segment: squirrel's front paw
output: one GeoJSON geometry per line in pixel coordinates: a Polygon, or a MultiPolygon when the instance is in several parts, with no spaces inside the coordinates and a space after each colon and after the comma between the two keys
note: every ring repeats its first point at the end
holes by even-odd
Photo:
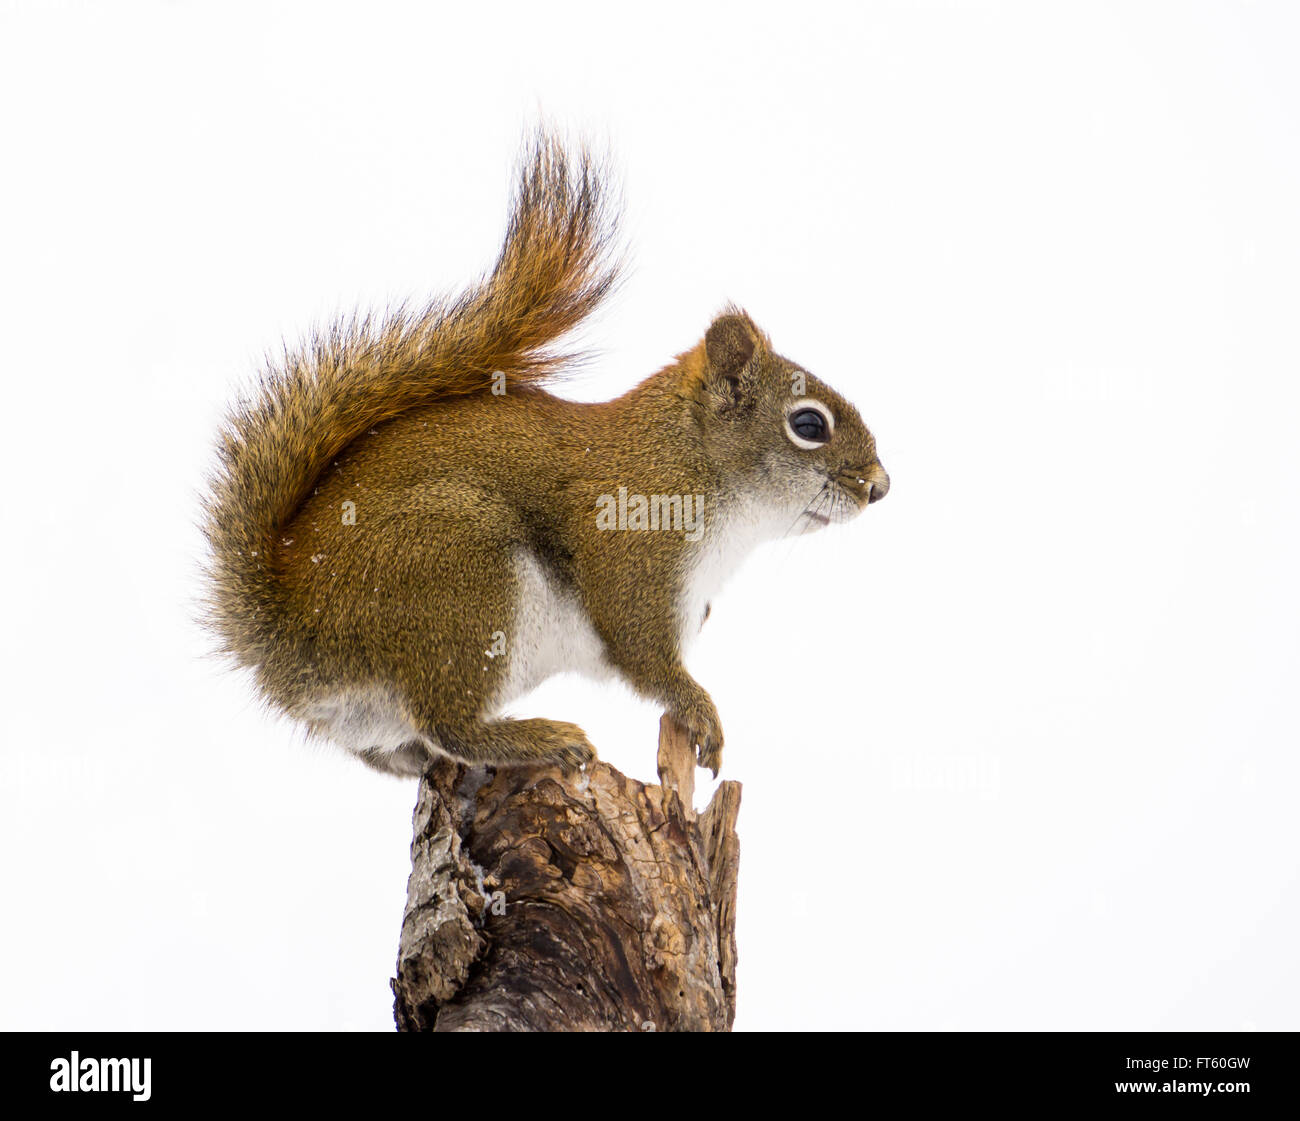
{"type": "Polygon", "coordinates": [[[684,705],[671,711],[674,719],[687,730],[692,746],[697,749],[698,766],[709,768],[716,779],[720,769],[722,757],[723,737],[719,715],[710,697],[701,690],[699,694],[684,705]]]}

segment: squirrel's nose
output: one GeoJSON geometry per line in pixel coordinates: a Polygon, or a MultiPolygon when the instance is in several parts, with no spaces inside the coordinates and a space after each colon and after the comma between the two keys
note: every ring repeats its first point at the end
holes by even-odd
{"type": "Polygon", "coordinates": [[[879,463],[875,463],[868,469],[851,469],[841,472],[837,477],[837,481],[847,490],[851,492],[860,503],[865,499],[865,504],[873,503],[884,497],[889,490],[890,482],[889,477],[879,463]]]}

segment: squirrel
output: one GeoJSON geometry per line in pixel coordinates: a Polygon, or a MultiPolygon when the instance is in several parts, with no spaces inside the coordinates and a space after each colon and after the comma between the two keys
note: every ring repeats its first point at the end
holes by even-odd
{"type": "Polygon", "coordinates": [[[555,347],[607,297],[619,277],[606,177],[590,155],[542,132],[525,149],[502,249],[489,275],[463,294],[378,318],[358,316],[316,334],[265,372],[258,392],[233,407],[218,436],[218,462],[204,499],[204,529],[210,548],[204,615],[224,653],[251,670],[268,703],[383,772],[419,776],[439,753],[472,764],[555,764],[573,770],[596,756],[580,726],[551,719],[510,719],[505,707],[555,673],[618,676],[687,729],[699,764],[718,773],[724,736],[715,703],[684,667],[683,650],[703,625],[710,599],[743,557],[760,542],[849,520],[890,489],[873,437],[852,404],[796,363],[780,356],[744,310],[727,305],[695,346],[615,400],[581,404],[547,392],[577,358],[555,347]]]}

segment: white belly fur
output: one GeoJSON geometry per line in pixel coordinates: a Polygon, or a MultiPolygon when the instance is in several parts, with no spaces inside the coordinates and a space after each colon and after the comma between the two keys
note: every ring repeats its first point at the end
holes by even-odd
{"type": "Polygon", "coordinates": [[[780,536],[787,527],[784,514],[771,512],[755,503],[733,501],[708,515],[706,533],[693,547],[695,555],[685,583],[679,634],[683,654],[698,634],[708,605],[753,549],[763,542],[780,536]]]}
{"type": "Polygon", "coordinates": [[[512,636],[507,636],[507,659],[505,676],[494,700],[494,715],[514,700],[532,690],[549,677],[562,672],[574,672],[598,679],[608,678],[613,671],[605,656],[604,646],[575,592],[554,580],[532,553],[521,549],[516,553],[514,564],[519,590],[512,636]]]}
{"type": "Polygon", "coordinates": [[[433,747],[427,737],[421,736],[410,722],[399,699],[389,691],[374,687],[356,687],[323,696],[307,704],[299,714],[314,733],[321,735],[347,750],[358,754],[368,750],[391,751],[410,741],[419,741],[433,747]]]}

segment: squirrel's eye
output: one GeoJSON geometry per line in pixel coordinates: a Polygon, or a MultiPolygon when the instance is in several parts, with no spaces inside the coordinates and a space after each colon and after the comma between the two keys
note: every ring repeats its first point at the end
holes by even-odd
{"type": "Polygon", "coordinates": [[[825,443],[829,438],[829,429],[824,415],[818,410],[811,408],[802,408],[791,414],[788,420],[791,431],[799,438],[812,444],[825,443]]]}
{"type": "Polygon", "coordinates": [[[785,434],[797,447],[807,450],[815,450],[826,444],[832,437],[835,425],[833,414],[827,406],[815,398],[806,397],[791,403],[785,422],[785,434]]]}
{"type": "Polygon", "coordinates": [[[807,440],[821,442],[826,439],[826,426],[824,417],[817,410],[806,408],[798,411],[791,416],[790,421],[791,427],[798,435],[807,440]]]}

